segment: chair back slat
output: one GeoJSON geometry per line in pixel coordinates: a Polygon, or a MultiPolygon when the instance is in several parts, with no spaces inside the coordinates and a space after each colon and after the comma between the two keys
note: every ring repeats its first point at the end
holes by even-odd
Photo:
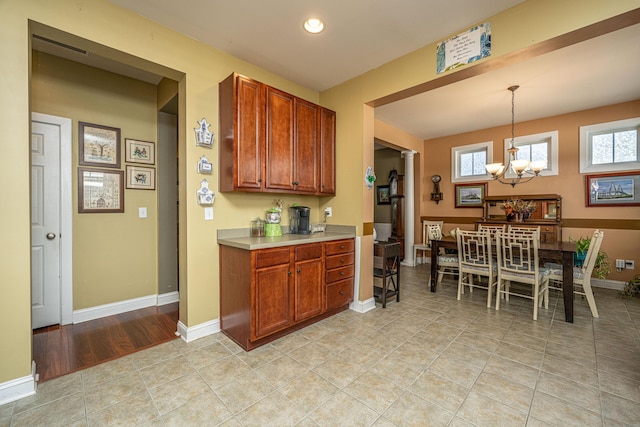
{"type": "Polygon", "coordinates": [[[603,240],[604,232],[599,230],[595,230],[591,239],[587,253],[582,267],[583,277],[590,277],[593,271],[599,250],[603,240]]]}
{"type": "Polygon", "coordinates": [[[439,240],[441,238],[442,234],[443,221],[431,221],[425,220],[423,221],[422,222],[422,241],[424,245],[430,246],[431,235],[429,231],[429,227],[432,226],[439,226],[440,230],[440,235],[439,240]]]}
{"type": "Polygon", "coordinates": [[[499,231],[504,232],[506,228],[506,224],[500,225],[487,225],[479,224],[478,227],[478,231],[488,231],[490,234],[492,241],[495,242],[496,240],[496,233],[499,231]]]}
{"type": "Polygon", "coordinates": [[[482,266],[491,267],[493,263],[491,238],[488,230],[480,231],[468,231],[458,229],[456,232],[458,243],[458,254],[461,267],[468,266],[482,266]]]}
{"type": "Polygon", "coordinates": [[[538,239],[534,233],[530,233],[508,232],[504,233],[498,232],[497,236],[498,238],[497,250],[498,254],[498,267],[503,276],[517,276],[519,280],[529,275],[531,280],[536,279],[539,273],[539,263],[538,250],[539,244],[538,239]]]}
{"type": "Polygon", "coordinates": [[[540,226],[533,227],[521,226],[517,226],[509,225],[507,232],[508,231],[509,232],[525,234],[534,234],[537,238],[539,242],[540,239],[540,226]]]}

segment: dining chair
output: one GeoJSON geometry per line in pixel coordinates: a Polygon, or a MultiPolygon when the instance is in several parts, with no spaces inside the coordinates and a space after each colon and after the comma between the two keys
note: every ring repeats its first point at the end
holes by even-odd
{"type": "MultiPolygon", "coordinates": [[[[438,271],[436,284],[440,284],[445,274],[454,276],[458,274],[458,254],[447,254],[441,247],[441,251],[437,256],[438,271]]],[[[439,240],[443,238],[441,224],[434,223],[432,224],[427,224],[428,240],[439,240]]],[[[429,287],[431,284],[431,276],[429,279],[429,287]]]]}
{"type": "Polygon", "coordinates": [[[414,266],[418,264],[417,259],[417,255],[418,251],[421,251],[423,256],[425,255],[425,252],[430,250],[431,246],[429,237],[428,226],[431,225],[439,225],[441,231],[443,226],[444,221],[428,221],[424,220],[426,221],[422,221],[422,243],[416,244],[414,246],[414,254],[413,258],[414,262],[414,266]]]}
{"type": "Polygon", "coordinates": [[[504,232],[506,228],[506,224],[500,225],[487,225],[479,224],[478,227],[478,231],[485,231],[485,230],[489,232],[492,240],[494,243],[496,240],[496,233],[499,231],[504,232]]]}
{"type": "MultiPolygon", "coordinates": [[[[574,293],[586,297],[588,303],[593,317],[598,318],[599,316],[591,285],[591,277],[596,261],[597,256],[604,237],[604,232],[599,230],[595,230],[592,237],[583,265],[581,267],[573,266],[573,273],[574,293]]],[[[562,291],[563,271],[562,265],[554,263],[545,263],[545,267],[549,269],[550,289],[562,291]]]]}
{"type": "Polygon", "coordinates": [[[539,257],[538,252],[539,242],[535,235],[531,233],[525,234],[507,231],[507,232],[497,232],[497,245],[496,243],[498,277],[496,289],[496,310],[499,310],[502,295],[508,300],[510,295],[517,296],[533,300],[533,320],[537,320],[538,312],[538,307],[544,303],[544,307],[548,310],[549,290],[549,273],[547,269],[539,266],[539,257]],[[512,282],[523,284],[531,291],[518,292],[518,289],[511,289],[512,282]]]}
{"type": "Polygon", "coordinates": [[[507,231],[510,232],[518,233],[531,234],[531,233],[535,234],[539,242],[540,240],[540,226],[533,227],[521,226],[517,226],[509,225],[507,231]]]}
{"type": "Polygon", "coordinates": [[[464,292],[464,286],[468,286],[472,292],[474,287],[487,289],[488,293],[487,298],[487,307],[491,307],[492,295],[497,282],[497,267],[492,255],[492,239],[489,230],[469,231],[457,229],[456,231],[458,251],[458,285],[457,300],[461,300],[461,296],[464,292]],[[482,284],[480,281],[474,282],[473,276],[481,276],[487,278],[487,285],[482,284]]]}

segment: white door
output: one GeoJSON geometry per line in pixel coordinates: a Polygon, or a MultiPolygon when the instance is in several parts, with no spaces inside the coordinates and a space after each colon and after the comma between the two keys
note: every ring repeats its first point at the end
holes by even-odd
{"type": "Polygon", "coordinates": [[[37,328],[61,323],[60,251],[60,149],[61,143],[59,126],[51,124],[33,121],[32,126],[31,151],[31,205],[32,287],[32,327],[37,328]]]}

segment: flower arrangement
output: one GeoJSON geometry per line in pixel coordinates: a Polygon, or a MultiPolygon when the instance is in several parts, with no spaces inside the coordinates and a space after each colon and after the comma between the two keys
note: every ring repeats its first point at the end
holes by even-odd
{"type": "Polygon", "coordinates": [[[527,201],[520,199],[510,199],[512,200],[505,201],[501,207],[505,212],[505,216],[510,216],[514,214],[530,214],[536,210],[536,205],[534,201],[527,201]]]}

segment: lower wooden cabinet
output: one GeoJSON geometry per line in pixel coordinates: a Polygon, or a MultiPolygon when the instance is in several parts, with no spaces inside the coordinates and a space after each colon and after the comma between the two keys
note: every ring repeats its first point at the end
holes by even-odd
{"type": "Polygon", "coordinates": [[[353,301],[354,261],[354,238],[327,242],[304,244],[250,251],[224,245],[220,245],[220,294],[221,330],[247,351],[307,325],[347,309],[349,303],[353,301]]]}

